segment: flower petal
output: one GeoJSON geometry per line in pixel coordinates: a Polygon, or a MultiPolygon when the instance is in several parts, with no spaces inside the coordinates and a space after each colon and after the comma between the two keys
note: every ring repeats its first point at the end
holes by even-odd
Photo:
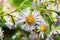
{"type": "Polygon", "coordinates": [[[32,13],[33,16],[36,17],[40,15],[40,12],[36,10],[35,9],[32,13]]]}
{"type": "Polygon", "coordinates": [[[29,7],[27,8],[26,9],[22,11],[22,15],[23,14],[26,16],[30,15],[30,8],[29,7]]]}
{"type": "Polygon", "coordinates": [[[9,22],[6,22],[5,25],[7,25],[8,28],[12,29],[14,27],[11,27],[15,25],[14,24],[9,22]]]}
{"type": "Polygon", "coordinates": [[[26,31],[32,31],[34,28],[34,26],[32,26],[26,23],[26,24],[22,26],[22,29],[26,31]]]}
{"type": "Polygon", "coordinates": [[[9,20],[9,16],[5,16],[3,17],[5,21],[8,21],[9,20]]]}
{"type": "Polygon", "coordinates": [[[52,12],[52,17],[54,18],[58,17],[58,14],[54,12],[52,12]]]}
{"type": "Polygon", "coordinates": [[[20,12],[15,12],[9,15],[16,16],[14,17],[20,18],[20,12]]]}

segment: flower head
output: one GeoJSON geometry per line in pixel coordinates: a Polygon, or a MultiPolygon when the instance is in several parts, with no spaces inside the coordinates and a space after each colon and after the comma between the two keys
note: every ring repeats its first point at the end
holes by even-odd
{"type": "Polygon", "coordinates": [[[23,30],[27,31],[31,31],[35,28],[36,24],[38,26],[42,24],[46,24],[45,20],[44,20],[39,11],[35,10],[30,14],[30,8],[26,8],[28,9],[23,10],[21,14],[20,15],[20,21],[18,22],[22,23],[26,22],[25,23],[22,27],[23,30]]]}
{"type": "Polygon", "coordinates": [[[33,15],[29,15],[26,17],[26,21],[29,25],[30,24],[34,23],[34,19],[33,15]]]}
{"type": "Polygon", "coordinates": [[[15,13],[9,14],[13,16],[9,16],[7,15],[3,17],[6,22],[5,21],[5,26],[6,24],[8,28],[13,29],[11,28],[16,28],[18,23],[17,20],[18,22],[18,18],[19,12],[13,12],[15,13]],[[16,15],[15,16],[15,14],[16,14],[16,15]]]}

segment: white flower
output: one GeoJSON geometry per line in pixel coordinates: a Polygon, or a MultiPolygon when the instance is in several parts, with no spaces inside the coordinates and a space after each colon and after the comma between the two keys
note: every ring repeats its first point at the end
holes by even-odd
{"type": "Polygon", "coordinates": [[[4,35],[3,34],[4,31],[3,31],[1,27],[0,28],[0,39],[3,40],[4,35]]]}
{"type": "Polygon", "coordinates": [[[36,27],[34,27],[36,24],[39,25],[43,23],[44,23],[44,19],[43,18],[40,14],[39,11],[35,10],[31,13],[33,14],[30,14],[30,8],[27,8],[25,11],[24,9],[20,15],[20,21],[19,22],[21,23],[26,22],[22,27],[23,30],[27,31],[31,31],[36,27]]]}
{"type": "Polygon", "coordinates": [[[2,18],[4,18],[6,22],[5,21],[5,26],[6,24],[8,28],[13,29],[11,28],[16,28],[18,24],[18,20],[19,12],[15,12],[9,15],[12,15],[12,17],[7,15],[2,18]],[[16,14],[16,15],[15,16],[15,14],[16,14]],[[13,17],[13,15],[14,15],[14,16],[13,17]]]}
{"type": "Polygon", "coordinates": [[[43,39],[46,38],[46,34],[47,26],[43,24],[39,27],[40,34],[39,32],[39,37],[43,39]]]}

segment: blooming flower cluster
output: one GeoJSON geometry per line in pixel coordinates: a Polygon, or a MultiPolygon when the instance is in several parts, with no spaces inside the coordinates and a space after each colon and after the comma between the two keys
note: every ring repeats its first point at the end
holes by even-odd
{"type": "MultiPolygon", "coordinates": [[[[2,21],[0,23],[3,23],[4,26],[0,27],[0,38],[1,40],[4,40],[5,34],[3,32],[5,32],[5,29],[4,29],[5,27],[8,28],[9,30],[15,30],[16,29],[18,32],[15,33],[15,35],[12,36],[12,39],[14,40],[16,38],[18,37],[18,38],[21,38],[21,40],[54,40],[54,38],[55,36],[60,36],[60,30],[55,29],[60,26],[60,0],[55,0],[53,3],[52,2],[50,2],[50,0],[32,0],[31,4],[32,3],[32,8],[31,8],[29,6],[22,10],[22,9],[19,10],[18,11],[19,7],[21,7],[22,5],[24,5],[25,2],[28,2],[29,0],[24,0],[21,5],[19,5],[19,7],[15,8],[15,6],[14,6],[11,3],[9,3],[10,0],[4,0],[2,1],[2,0],[0,0],[0,2],[3,12],[1,13],[0,20],[2,18],[2,21]],[[3,20],[5,21],[3,22],[3,20]],[[17,30],[17,28],[19,29],[17,30]],[[41,6],[43,6],[41,7],[41,6]],[[2,29],[3,28],[3,30],[2,29]],[[45,4],[46,4],[46,5],[45,4]],[[4,30],[4,31],[3,30],[4,30]],[[49,33],[48,33],[49,32],[49,33]]],[[[1,24],[0,25],[1,25],[1,24]]]]}

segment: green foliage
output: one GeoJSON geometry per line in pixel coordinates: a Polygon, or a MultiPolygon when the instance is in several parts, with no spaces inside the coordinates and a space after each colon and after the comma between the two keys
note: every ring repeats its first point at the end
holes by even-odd
{"type": "Polygon", "coordinates": [[[11,3],[16,6],[18,7],[24,0],[11,0],[11,3]]]}

